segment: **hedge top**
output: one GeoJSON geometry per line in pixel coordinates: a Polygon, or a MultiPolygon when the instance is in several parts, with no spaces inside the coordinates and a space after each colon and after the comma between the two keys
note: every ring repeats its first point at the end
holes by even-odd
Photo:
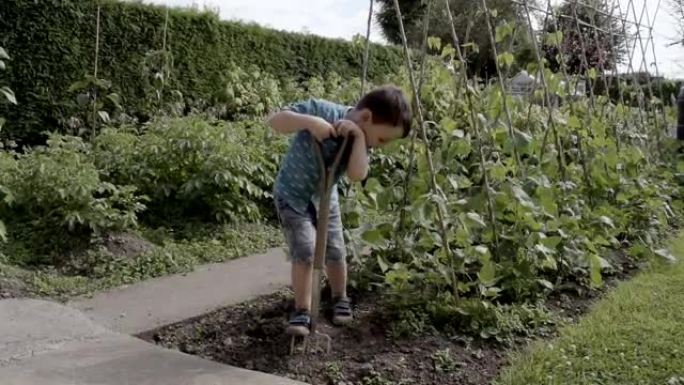
{"type": "MultiPolygon", "coordinates": [[[[97,78],[106,79],[112,83],[110,92],[120,94],[125,110],[139,117],[153,116],[158,105],[150,101],[156,97],[158,74],[165,73],[164,90],[179,90],[189,105],[206,105],[229,80],[225,75],[232,63],[244,68],[254,65],[279,77],[301,81],[335,72],[345,78],[361,76],[364,46],[359,39],[351,42],[297,33],[279,31],[232,21],[221,21],[215,14],[184,9],[170,9],[166,36],[166,52],[163,52],[166,7],[111,0],[101,2],[100,40],[97,78]]],[[[38,2],[21,0],[3,0],[0,9],[0,46],[5,47],[12,58],[0,80],[15,91],[20,106],[15,108],[0,105],[0,115],[8,119],[6,130],[11,138],[29,142],[41,142],[41,131],[65,127],[69,119],[84,109],[77,104],[75,93],[67,91],[73,83],[94,73],[97,9],[97,1],[47,0],[38,2]]],[[[369,72],[370,80],[395,71],[403,64],[402,51],[394,47],[373,44],[369,72]]]]}

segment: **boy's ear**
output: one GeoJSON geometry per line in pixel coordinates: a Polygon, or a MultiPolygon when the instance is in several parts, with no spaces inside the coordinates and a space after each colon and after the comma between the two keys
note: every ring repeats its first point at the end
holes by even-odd
{"type": "Polygon", "coordinates": [[[371,123],[373,118],[372,114],[373,115],[371,110],[367,108],[365,108],[360,111],[360,115],[361,121],[365,124],[371,123]]]}

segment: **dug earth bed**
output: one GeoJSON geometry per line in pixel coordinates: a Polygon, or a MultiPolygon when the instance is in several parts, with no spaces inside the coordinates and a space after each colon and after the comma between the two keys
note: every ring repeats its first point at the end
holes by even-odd
{"type": "MultiPolygon", "coordinates": [[[[296,355],[289,355],[290,337],[284,334],[287,314],[292,310],[292,294],[288,289],[141,334],[138,337],[155,344],[230,365],[286,377],[316,385],[323,384],[340,385],[441,384],[490,384],[506,363],[509,350],[524,347],[533,337],[515,337],[509,345],[461,336],[449,337],[439,334],[407,338],[390,338],[386,322],[381,321],[378,297],[374,295],[362,298],[354,298],[355,322],[347,328],[334,328],[322,316],[318,329],[332,338],[332,350],[326,354],[324,340],[317,338],[319,348],[303,353],[299,344],[296,355]]],[[[590,304],[602,294],[597,292],[588,298],[580,298],[570,295],[559,295],[549,299],[547,305],[557,318],[572,322],[589,309],[590,304]]],[[[556,327],[533,331],[535,339],[553,336],[556,327]]]]}

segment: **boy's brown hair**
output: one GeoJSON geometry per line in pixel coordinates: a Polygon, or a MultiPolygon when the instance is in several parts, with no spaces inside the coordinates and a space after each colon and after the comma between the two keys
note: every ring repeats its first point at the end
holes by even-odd
{"type": "Polygon", "coordinates": [[[407,137],[411,129],[412,112],[408,102],[402,90],[395,86],[391,85],[386,85],[375,89],[363,96],[356,106],[356,109],[369,109],[372,113],[372,119],[374,124],[387,124],[395,126],[402,127],[403,131],[402,139],[407,137]]]}

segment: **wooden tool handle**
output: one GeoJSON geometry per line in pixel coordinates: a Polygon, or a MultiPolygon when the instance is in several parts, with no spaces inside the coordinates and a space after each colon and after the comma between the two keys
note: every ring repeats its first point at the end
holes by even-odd
{"type": "Polygon", "coordinates": [[[320,169],[319,192],[319,206],[317,211],[316,238],[313,269],[311,314],[312,316],[311,333],[315,332],[320,305],[320,279],[325,259],[325,255],[327,246],[327,233],[329,221],[330,201],[335,174],[348,145],[349,137],[345,137],[331,167],[326,168],[321,146],[319,142],[314,139],[314,145],[317,156],[320,169]]]}

